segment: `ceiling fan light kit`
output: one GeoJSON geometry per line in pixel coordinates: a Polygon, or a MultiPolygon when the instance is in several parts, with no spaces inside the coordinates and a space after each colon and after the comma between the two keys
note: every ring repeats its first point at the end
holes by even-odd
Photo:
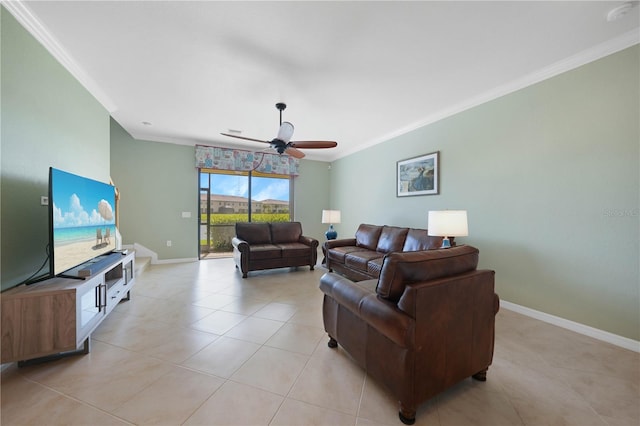
{"type": "Polygon", "coordinates": [[[290,141],[294,131],[294,127],[292,123],[286,121],[282,122],[282,111],[287,108],[285,103],[277,103],[276,106],[280,113],[280,125],[278,133],[276,137],[270,141],[266,141],[237,135],[238,134],[222,133],[220,135],[256,142],[267,143],[280,154],[287,154],[296,158],[302,158],[306,155],[298,148],[307,149],[319,149],[332,148],[337,146],[337,142],[333,141],[290,141]]]}
{"type": "Polygon", "coordinates": [[[286,143],[289,142],[292,136],[294,131],[294,127],[292,123],[286,121],[281,123],[279,131],[277,137],[277,139],[282,141],[286,143]]]}

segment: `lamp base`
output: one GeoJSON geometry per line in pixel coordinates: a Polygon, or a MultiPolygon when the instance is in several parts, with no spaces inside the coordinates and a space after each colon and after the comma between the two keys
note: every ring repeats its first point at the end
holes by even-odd
{"type": "Polygon", "coordinates": [[[333,225],[330,225],[329,229],[325,232],[326,239],[329,240],[333,240],[337,238],[337,232],[334,230],[333,225]]]}
{"type": "Polygon", "coordinates": [[[444,237],[442,241],[442,243],[441,248],[444,249],[449,248],[451,247],[450,240],[449,241],[448,237],[444,237]]]}

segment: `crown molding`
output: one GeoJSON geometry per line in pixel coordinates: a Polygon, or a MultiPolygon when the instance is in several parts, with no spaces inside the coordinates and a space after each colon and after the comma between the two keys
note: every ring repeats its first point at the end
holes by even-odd
{"type": "MultiPolygon", "coordinates": [[[[618,37],[597,45],[522,77],[495,88],[482,94],[446,108],[419,121],[374,139],[354,149],[342,154],[341,158],[397,137],[464,111],[535,84],[640,43],[640,29],[636,28],[618,37]]],[[[23,0],[0,0],[1,4],[44,46],[47,51],[67,69],[98,101],[112,115],[117,109],[115,104],[98,85],[77,63],[48,30],[35,16],[23,0]]],[[[338,160],[333,158],[329,161],[338,160]]]]}
{"type": "Polygon", "coordinates": [[[636,28],[620,36],[597,45],[529,74],[497,87],[478,96],[464,101],[442,110],[419,121],[370,141],[349,152],[344,153],[341,158],[397,137],[485,103],[525,88],[615,53],[640,43],[640,29],[636,28]]]}
{"type": "Polygon", "coordinates": [[[31,35],[78,81],[110,114],[117,110],[116,105],[74,59],[62,46],[49,31],[44,24],[42,24],[30,10],[23,0],[1,0],[0,2],[31,35]]]}

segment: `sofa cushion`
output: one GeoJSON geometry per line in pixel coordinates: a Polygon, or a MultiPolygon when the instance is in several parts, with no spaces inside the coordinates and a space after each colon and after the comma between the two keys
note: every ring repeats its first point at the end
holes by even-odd
{"type": "Polygon", "coordinates": [[[274,244],[285,243],[298,242],[300,237],[302,236],[302,227],[300,222],[276,222],[271,224],[271,242],[274,244]]]}
{"type": "Polygon", "coordinates": [[[406,284],[425,281],[458,274],[476,269],[478,261],[478,249],[471,246],[464,245],[445,249],[411,252],[399,252],[387,254],[384,259],[376,290],[378,296],[397,303],[403,293],[406,284]]]}
{"type": "Polygon", "coordinates": [[[442,237],[434,236],[429,236],[427,229],[409,229],[404,241],[404,245],[401,251],[407,252],[414,251],[420,251],[440,248],[442,244],[442,237]]]}
{"type": "Polygon", "coordinates": [[[291,257],[310,257],[310,247],[302,243],[294,242],[290,243],[280,243],[276,245],[282,249],[282,256],[291,257]]]}
{"type": "Polygon", "coordinates": [[[356,246],[364,248],[375,251],[377,247],[378,240],[382,229],[382,226],[371,225],[367,224],[361,224],[355,234],[356,240],[356,246]]]}
{"type": "Polygon", "coordinates": [[[250,260],[252,261],[257,260],[261,260],[278,258],[282,257],[282,249],[278,246],[270,244],[253,244],[249,246],[250,260]]]}
{"type": "Polygon", "coordinates": [[[327,253],[328,258],[332,261],[338,263],[344,264],[346,255],[353,252],[362,251],[362,249],[356,246],[339,246],[330,249],[327,253]]]}
{"type": "Polygon", "coordinates": [[[409,228],[405,228],[385,225],[382,228],[377,244],[376,250],[383,253],[402,251],[409,228]]]}
{"type": "Polygon", "coordinates": [[[379,277],[384,259],[384,257],[380,257],[375,259],[370,260],[367,264],[367,274],[371,276],[372,277],[379,277]]]}
{"type": "Polygon", "coordinates": [[[271,243],[271,235],[269,223],[243,222],[237,222],[235,226],[236,234],[237,238],[245,241],[251,245],[256,244],[267,244],[271,243]]]}
{"type": "Polygon", "coordinates": [[[368,250],[366,251],[358,251],[346,254],[344,264],[354,269],[364,272],[368,272],[368,263],[370,260],[383,257],[383,254],[373,251],[368,250]]]}

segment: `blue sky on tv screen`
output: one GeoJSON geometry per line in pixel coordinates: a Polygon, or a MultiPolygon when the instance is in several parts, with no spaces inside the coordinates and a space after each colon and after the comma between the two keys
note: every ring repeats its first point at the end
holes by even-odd
{"type": "Polygon", "coordinates": [[[115,224],[115,190],[113,186],[56,169],[52,169],[52,194],[54,225],[57,228],[77,227],[106,225],[115,224]]]}

